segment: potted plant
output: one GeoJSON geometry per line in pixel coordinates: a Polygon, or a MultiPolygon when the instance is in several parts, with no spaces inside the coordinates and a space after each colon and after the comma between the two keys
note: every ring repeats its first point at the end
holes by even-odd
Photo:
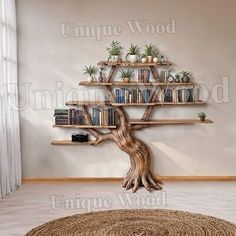
{"type": "Polygon", "coordinates": [[[109,56],[108,57],[108,61],[112,60],[110,61],[114,62],[118,62],[119,58],[120,57],[122,48],[119,42],[117,41],[115,41],[113,40],[110,47],[109,47],[105,50],[107,51],[109,56]]]}
{"type": "Polygon", "coordinates": [[[142,54],[141,57],[141,61],[142,63],[146,63],[147,61],[147,59],[146,54],[142,54]]]}
{"type": "Polygon", "coordinates": [[[192,77],[191,72],[186,71],[182,71],[180,72],[182,76],[181,81],[184,83],[189,83],[190,81],[191,75],[192,77]]]}
{"type": "Polygon", "coordinates": [[[87,75],[88,75],[88,82],[92,82],[94,80],[94,76],[97,72],[97,68],[94,66],[88,65],[90,66],[85,66],[84,69],[84,74],[87,75]]]}
{"type": "Polygon", "coordinates": [[[134,63],[138,61],[139,60],[140,52],[140,47],[139,49],[138,45],[134,45],[132,43],[129,49],[127,54],[126,55],[126,60],[132,62],[130,63],[134,63]]]}
{"type": "Polygon", "coordinates": [[[106,67],[104,66],[102,66],[98,69],[100,70],[99,73],[98,81],[101,83],[102,82],[104,82],[105,78],[104,79],[103,71],[107,70],[106,69],[106,67]]]}
{"type": "Polygon", "coordinates": [[[180,73],[176,73],[175,76],[174,82],[176,83],[180,83],[181,79],[181,74],[180,73]]]}
{"type": "Polygon", "coordinates": [[[149,44],[145,44],[145,48],[144,50],[145,54],[147,57],[149,63],[151,63],[153,61],[153,57],[156,53],[157,55],[157,50],[153,44],[151,43],[149,44]]]}
{"type": "Polygon", "coordinates": [[[130,69],[125,70],[121,69],[119,70],[120,74],[120,78],[126,83],[129,83],[131,78],[134,76],[134,70],[130,69]]]}
{"type": "Polygon", "coordinates": [[[198,118],[199,117],[201,121],[205,121],[206,115],[204,112],[199,112],[198,114],[198,118]]]}

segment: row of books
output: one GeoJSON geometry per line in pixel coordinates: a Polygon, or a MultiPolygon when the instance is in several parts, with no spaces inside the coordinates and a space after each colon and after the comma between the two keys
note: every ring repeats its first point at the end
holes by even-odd
{"type": "Polygon", "coordinates": [[[111,126],[116,125],[117,121],[117,119],[115,111],[113,107],[106,106],[100,107],[102,106],[100,106],[92,108],[92,121],[93,125],[107,126],[111,126]]]}
{"type": "MultiPolygon", "coordinates": [[[[161,102],[184,102],[182,103],[191,102],[195,102],[199,101],[199,89],[195,88],[166,88],[162,89],[159,89],[158,94],[156,101],[161,102]]],[[[139,90],[141,89],[136,89],[118,88],[120,89],[115,89],[115,93],[116,103],[146,103],[150,102],[151,90],[152,89],[147,89],[139,90]]]]}
{"type": "Polygon", "coordinates": [[[116,102],[119,103],[148,103],[150,99],[151,91],[150,89],[142,89],[144,90],[136,89],[118,88],[116,89],[115,90],[115,94],[116,102]]]}
{"type": "Polygon", "coordinates": [[[84,114],[84,111],[80,109],[57,109],[54,111],[55,123],[57,125],[84,125],[86,122],[84,114]]]}
{"type": "Polygon", "coordinates": [[[158,101],[163,102],[181,102],[185,103],[190,102],[195,102],[199,101],[199,92],[197,89],[189,88],[180,88],[176,89],[166,88],[161,91],[158,98],[158,101]]]}
{"type": "Polygon", "coordinates": [[[138,82],[143,83],[147,83],[151,80],[151,76],[150,69],[138,69],[138,82]]]}

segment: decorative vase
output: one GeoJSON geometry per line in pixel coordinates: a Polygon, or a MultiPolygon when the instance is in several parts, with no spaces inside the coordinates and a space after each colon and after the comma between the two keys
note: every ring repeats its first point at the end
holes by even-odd
{"type": "Polygon", "coordinates": [[[128,55],[127,60],[132,63],[136,63],[138,60],[138,55],[134,54],[136,55],[128,55]]]}
{"type": "Polygon", "coordinates": [[[158,58],[156,57],[154,57],[153,60],[154,63],[157,63],[158,62],[158,58]]]}
{"type": "Polygon", "coordinates": [[[102,71],[99,72],[98,82],[100,82],[100,83],[104,81],[104,79],[102,71]]]}
{"type": "Polygon", "coordinates": [[[151,56],[147,56],[148,60],[148,63],[152,63],[153,59],[153,57],[151,56]]]}
{"type": "Polygon", "coordinates": [[[190,77],[186,76],[185,76],[181,79],[183,83],[189,83],[190,81],[190,77]]]}
{"type": "Polygon", "coordinates": [[[87,79],[88,81],[89,82],[93,82],[94,78],[92,75],[90,77],[89,75],[87,79]]]}
{"type": "Polygon", "coordinates": [[[123,81],[125,83],[130,83],[130,78],[124,78],[123,81]]]}
{"type": "Polygon", "coordinates": [[[147,61],[148,60],[144,57],[141,59],[142,63],[146,63],[147,61]]]}
{"type": "Polygon", "coordinates": [[[114,62],[118,62],[119,58],[119,56],[117,55],[112,55],[111,57],[111,61],[114,62]]]}

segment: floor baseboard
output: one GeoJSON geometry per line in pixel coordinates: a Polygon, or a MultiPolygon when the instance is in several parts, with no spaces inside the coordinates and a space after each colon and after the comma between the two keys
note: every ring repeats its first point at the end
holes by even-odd
{"type": "MultiPolygon", "coordinates": [[[[71,177],[23,177],[22,180],[23,183],[34,182],[107,182],[122,181],[122,177],[71,177]]],[[[236,176],[155,176],[159,179],[163,181],[236,181],[236,176]]]]}

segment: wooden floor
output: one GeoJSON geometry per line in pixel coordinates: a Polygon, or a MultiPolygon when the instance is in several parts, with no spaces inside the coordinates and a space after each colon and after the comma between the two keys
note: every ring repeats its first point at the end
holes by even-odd
{"type": "Polygon", "coordinates": [[[0,199],[0,235],[7,236],[21,236],[34,227],[54,219],[66,216],[90,211],[132,208],[148,208],[152,209],[161,208],[182,210],[210,215],[228,220],[236,224],[236,182],[166,182],[163,190],[165,191],[149,193],[142,189],[135,194],[123,190],[118,182],[102,183],[65,182],[43,183],[28,183],[23,185],[18,191],[3,199],[0,199]],[[55,197],[58,201],[52,201],[55,197]],[[67,208],[73,207],[72,210],[67,208]]]}

